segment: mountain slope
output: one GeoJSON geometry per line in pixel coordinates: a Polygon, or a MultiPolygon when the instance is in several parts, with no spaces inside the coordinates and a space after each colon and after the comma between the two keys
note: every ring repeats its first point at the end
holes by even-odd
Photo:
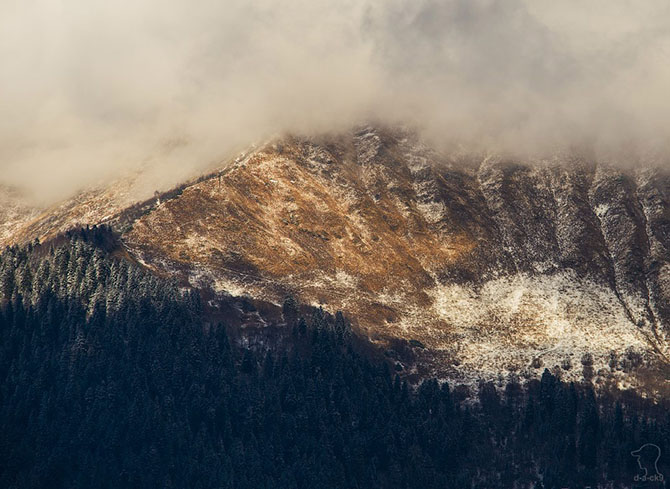
{"type": "MultiPolygon", "coordinates": [[[[629,370],[652,356],[651,340],[662,353],[670,317],[670,178],[656,167],[627,172],[569,155],[535,162],[510,161],[494,156],[446,156],[433,151],[409,132],[369,128],[352,133],[317,139],[282,138],[226,165],[222,170],[134,208],[133,212],[113,210],[104,220],[119,227],[127,250],[150,268],[177,274],[194,285],[236,295],[247,294],[279,303],[288,292],[302,301],[348,312],[374,340],[417,339],[429,349],[414,348],[419,374],[434,368],[439,374],[464,380],[511,372],[535,376],[540,366],[553,367],[566,378],[580,378],[584,375],[633,383],[629,370]]],[[[101,208],[104,197],[84,205],[101,208]]]]}

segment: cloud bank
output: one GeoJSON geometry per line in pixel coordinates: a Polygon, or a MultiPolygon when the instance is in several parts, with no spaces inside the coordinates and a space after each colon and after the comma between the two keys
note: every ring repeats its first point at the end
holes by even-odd
{"type": "Polygon", "coordinates": [[[561,2],[546,0],[237,0],[188,2],[184,0],[0,0],[0,181],[26,186],[42,198],[60,197],[78,187],[138,167],[160,168],[166,184],[199,170],[249,143],[276,133],[338,131],[367,119],[416,126],[437,143],[516,151],[546,151],[552,148],[585,144],[615,153],[624,145],[645,151],[666,149],[670,134],[670,4],[665,0],[565,0],[561,2]]]}

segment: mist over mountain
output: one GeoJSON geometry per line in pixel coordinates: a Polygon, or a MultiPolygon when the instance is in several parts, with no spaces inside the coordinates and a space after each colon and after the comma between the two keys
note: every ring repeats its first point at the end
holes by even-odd
{"type": "Polygon", "coordinates": [[[510,0],[390,1],[271,1],[183,2],[178,0],[131,2],[73,1],[69,2],[8,0],[0,5],[0,103],[4,116],[0,126],[0,159],[2,181],[30,189],[33,198],[47,201],[66,196],[81,187],[129,171],[152,169],[149,181],[167,187],[227,157],[247,145],[284,132],[307,134],[339,131],[361,121],[400,123],[418,129],[437,146],[516,153],[549,152],[576,146],[634,166],[640,158],[663,159],[667,153],[670,106],[666,93],[670,80],[670,8],[663,0],[568,2],[510,0]]]}
{"type": "Polygon", "coordinates": [[[187,2],[183,0],[1,0],[0,11],[0,434],[0,487],[27,487],[424,488],[523,489],[664,487],[670,461],[670,4],[665,0],[359,0],[239,0],[187,2]]]}

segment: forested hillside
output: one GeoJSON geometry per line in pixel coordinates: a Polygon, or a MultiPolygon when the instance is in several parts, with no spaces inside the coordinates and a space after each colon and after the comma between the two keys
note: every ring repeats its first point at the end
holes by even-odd
{"type": "Polygon", "coordinates": [[[475,393],[430,379],[411,387],[361,345],[364,340],[353,335],[341,313],[332,318],[318,310],[303,320],[289,301],[285,311],[287,346],[277,349],[246,349],[231,340],[230,324],[209,324],[197,290],[185,289],[108,253],[106,233],[93,230],[59,238],[51,244],[6,248],[0,260],[0,488],[172,487],[177,488],[445,488],[576,487],[612,483],[611,487],[632,487],[640,469],[630,452],[649,442],[661,448],[660,473],[670,474],[670,418],[667,405],[652,404],[629,393],[596,393],[588,386],[562,383],[546,370],[541,380],[521,385],[512,379],[504,385],[482,384],[475,393]]]}

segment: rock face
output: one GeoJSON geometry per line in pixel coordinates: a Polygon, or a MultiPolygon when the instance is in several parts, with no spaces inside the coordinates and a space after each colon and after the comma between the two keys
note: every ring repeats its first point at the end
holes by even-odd
{"type": "MultiPolygon", "coordinates": [[[[130,214],[119,211],[104,220],[121,226],[126,248],[148,266],[180,275],[196,286],[207,286],[221,293],[246,294],[278,302],[289,292],[302,301],[348,312],[374,340],[417,339],[428,347],[417,368],[464,380],[510,372],[537,374],[540,366],[560,369],[565,377],[579,378],[585,373],[634,384],[628,371],[643,358],[665,354],[670,321],[670,175],[656,167],[624,171],[572,156],[532,162],[511,161],[492,156],[446,156],[436,153],[408,132],[368,128],[320,140],[284,138],[233,161],[224,168],[130,214]]],[[[102,200],[99,195],[85,205],[102,200]]]]}

